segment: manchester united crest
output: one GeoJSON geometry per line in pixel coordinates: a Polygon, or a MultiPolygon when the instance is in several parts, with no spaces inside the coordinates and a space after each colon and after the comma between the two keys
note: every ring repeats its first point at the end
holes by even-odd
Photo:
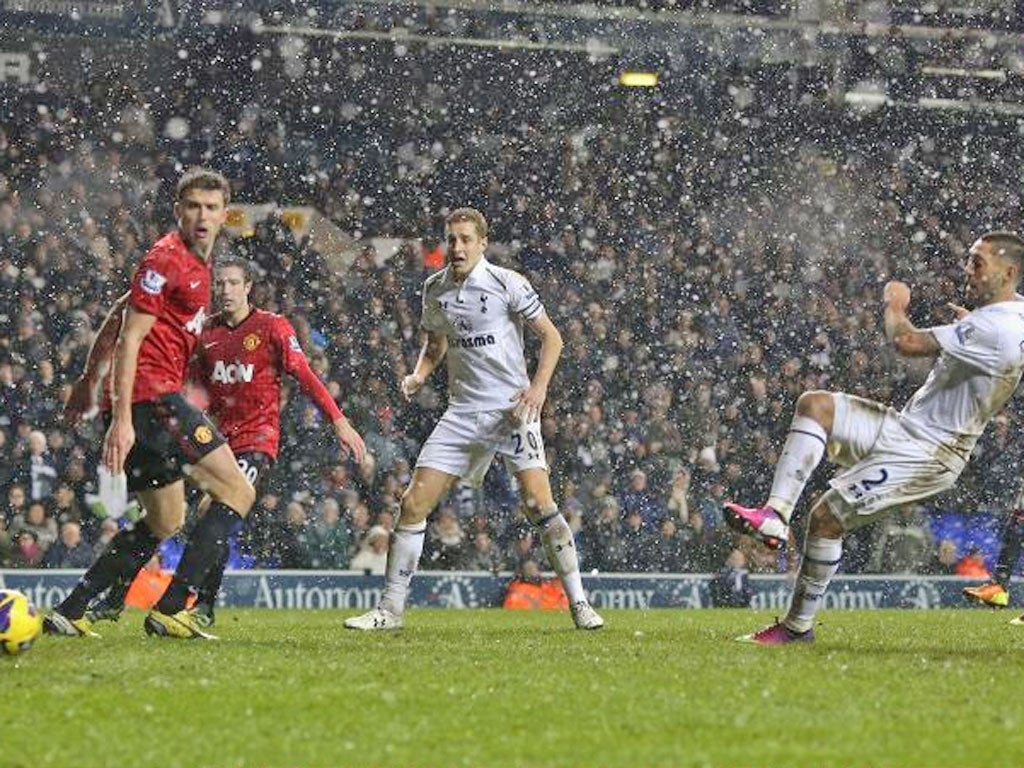
{"type": "Polygon", "coordinates": [[[242,343],[244,349],[251,352],[257,348],[261,343],[261,339],[259,335],[252,332],[245,337],[242,343]]]}
{"type": "Polygon", "coordinates": [[[194,429],[194,438],[196,442],[202,445],[210,443],[213,439],[213,431],[207,426],[201,424],[194,429]]]}

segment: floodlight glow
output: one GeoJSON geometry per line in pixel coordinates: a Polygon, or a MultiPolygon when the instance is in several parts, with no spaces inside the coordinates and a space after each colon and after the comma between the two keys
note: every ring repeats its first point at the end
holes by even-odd
{"type": "Polygon", "coordinates": [[[627,87],[657,87],[659,79],[658,74],[653,72],[633,71],[625,71],[620,74],[619,80],[620,84],[627,87]]]}

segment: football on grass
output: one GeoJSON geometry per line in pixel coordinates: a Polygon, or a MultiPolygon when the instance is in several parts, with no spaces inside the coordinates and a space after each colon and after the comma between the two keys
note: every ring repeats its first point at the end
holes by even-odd
{"type": "Polygon", "coordinates": [[[26,595],[17,590],[0,590],[0,651],[6,654],[13,655],[27,651],[40,634],[42,623],[36,609],[26,595]]]}

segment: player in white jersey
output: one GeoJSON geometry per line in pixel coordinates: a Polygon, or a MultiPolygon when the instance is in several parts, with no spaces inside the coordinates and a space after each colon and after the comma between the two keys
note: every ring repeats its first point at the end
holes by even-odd
{"type": "Polygon", "coordinates": [[[801,564],[789,611],[781,622],[739,640],[769,645],[813,640],[813,620],[842,556],[842,536],[873,521],[893,507],[930,497],[953,486],[983,430],[1012,394],[1024,370],[1024,302],[1015,294],[1024,258],[1024,240],[1010,232],[990,232],[971,245],[964,267],[967,300],[975,308],[952,324],[917,330],[906,315],[911,293],[906,285],[895,280],[886,285],[883,297],[886,336],[904,356],[939,356],[927,379],[901,411],[851,395],[818,391],[802,394],[777,466],[766,505],[749,509],[729,502],[724,510],[728,524],[776,549],[787,539],[790,515],[808,480],[827,448],[830,459],[846,469],[830,480],[830,488],[811,511],[801,564]]]}
{"type": "Polygon", "coordinates": [[[538,529],[550,561],[567,594],[574,623],[579,629],[598,629],[605,623],[589,604],[583,590],[572,532],[553,499],[539,421],[548,386],[563,347],[561,337],[529,282],[518,273],[492,265],[483,257],[487,244],[487,222],[481,213],[471,208],[459,208],[446,217],[448,264],[425,281],[421,325],[427,335],[414,371],[400,383],[404,397],[411,399],[447,354],[449,406],[420,452],[411,482],[402,499],[400,517],[394,530],[388,555],[385,590],[377,608],[344,622],[348,629],[385,630],[401,628],[408,589],[422,551],[427,516],[459,479],[478,486],[495,455],[500,453],[518,480],[529,521],[538,529]],[[538,364],[532,380],[527,374],[523,337],[524,324],[541,339],[538,364]]]}

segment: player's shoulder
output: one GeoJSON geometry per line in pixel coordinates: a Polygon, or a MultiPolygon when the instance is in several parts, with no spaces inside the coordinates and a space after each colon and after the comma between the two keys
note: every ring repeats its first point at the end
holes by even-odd
{"type": "Polygon", "coordinates": [[[1024,301],[1014,300],[987,305],[977,310],[969,315],[975,325],[987,326],[997,333],[1015,333],[1024,328],[1024,301]]]}
{"type": "Polygon", "coordinates": [[[253,320],[264,325],[269,325],[290,324],[286,317],[281,314],[258,308],[252,308],[252,316],[253,320]]]}
{"type": "Polygon", "coordinates": [[[529,284],[526,277],[520,273],[512,269],[496,265],[490,262],[486,262],[483,266],[482,278],[489,281],[495,286],[505,291],[519,289],[529,284]]]}
{"type": "Polygon", "coordinates": [[[292,324],[284,315],[261,309],[253,309],[249,319],[244,325],[252,332],[260,333],[275,338],[282,338],[295,334],[292,324]]]}
{"type": "Polygon", "coordinates": [[[446,266],[430,275],[424,280],[423,287],[423,293],[426,295],[431,292],[435,292],[441,289],[445,283],[450,269],[446,266]]]}
{"type": "Polygon", "coordinates": [[[154,242],[143,258],[144,261],[149,260],[179,260],[188,255],[188,249],[177,230],[172,230],[154,242]]]}

